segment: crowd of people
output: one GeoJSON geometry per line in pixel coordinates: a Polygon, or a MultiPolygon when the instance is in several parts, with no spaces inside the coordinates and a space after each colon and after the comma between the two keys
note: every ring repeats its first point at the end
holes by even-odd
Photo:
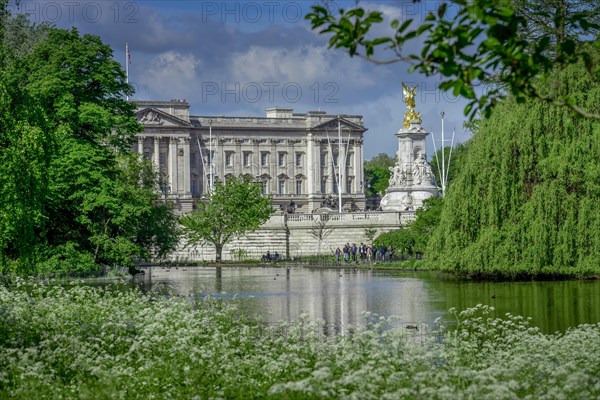
{"type": "Polygon", "coordinates": [[[270,251],[267,251],[267,253],[262,255],[261,260],[261,261],[266,262],[274,261],[278,261],[280,260],[280,256],[278,252],[276,250],[273,255],[272,253],[271,255],[270,251]]]}
{"type": "Polygon", "coordinates": [[[348,262],[371,262],[391,260],[394,258],[394,249],[391,244],[389,247],[384,244],[378,246],[374,244],[370,245],[363,243],[359,245],[347,243],[342,248],[338,247],[334,251],[336,262],[341,263],[341,261],[348,262]]]}
{"type": "MultiPolygon", "coordinates": [[[[343,261],[347,263],[372,262],[383,262],[393,260],[395,255],[395,248],[391,245],[387,247],[384,243],[379,246],[375,244],[370,245],[365,243],[361,243],[358,245],[355,243],[347,243],[341,248],[338,246],[333,252],[337,263],[341,263],[343,261]]],[[[272,253],[268,251],[261,256],[261,261],[265,262],[280,261],[282,256],[276,251],[272,253]]]]}

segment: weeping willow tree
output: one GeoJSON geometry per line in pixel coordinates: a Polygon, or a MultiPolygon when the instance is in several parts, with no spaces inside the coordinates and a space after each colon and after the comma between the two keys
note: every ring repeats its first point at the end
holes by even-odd
{"type": "MultiPolygon", "coordinates": [[[[433,234],[428,244],[428,262],[435,267],[475,277],[510,277],[514,278],[600,275],[600,121],[577,117],[567,108],[533,100],[518,104],[514,99],[508,99],[497,106],[490,117],[481,121],[477,132],[472,139],[461,169],[447,195],[439,226],[433,234]]],[[[591,73],[582,66],[572,65],[558,72],[550,79],[539,83],[540,90],[568,97],[588,111],[597,113],[600,109],[600,72],[591,73]]]]}

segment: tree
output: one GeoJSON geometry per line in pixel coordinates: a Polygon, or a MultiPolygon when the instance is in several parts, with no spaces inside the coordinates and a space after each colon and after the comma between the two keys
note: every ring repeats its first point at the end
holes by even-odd
{"type": "MultiPolygon", "coordinates": [[[[600,125],[596,121],[576,118],[566,109],[530,100],[520,105],[516,99],[508,99],[499,104],[488,119],[483,119],[472,139],[460,170],[445,198],[439,227],[434,232],[428,244],[427,254],[432,266],[462,274],[481,277],[526,278],[539,276],[600,275],[600,215],[596,205],[600,203],[600,125]]],[[[553,87],[576,99],[581,106],[600,109],[600,76],[589,76],[585,64],[567,66],[553,77],[536,82],[542,87],[553,87]]]]}
{"type": "Polygon", "coordinates": [[[333,232],[333,229],[329,228],[329,214],[317,214],[313,216],[311,229],[307,232],[317,240],[318,244],[317,251],[317,255],[320,255],[321,253],[322,242],[333,232]]]}
{"type": "Polygon", "coordinates": [[[258,183],[251,181],[251,177],[241,176],[237,178],[230,178],[224,183],[216,182],[208,202],[198,203],[198,209],[180,218],[180,223],[190,245],[201,243],[210,243],[215,246],[216,261],[220,262],[222,258],[222,250],[232,237],[256,230],[269,219],[274,212],[271,203],[271,199],[262,195],[262,186],[258,183]]]}
{"type": "Polygon", "coordinates": [[[597,47],[600,27],[600,2],[588,0],[558,0],[550,2],[534,0],[454,0],[441,3],[435,12],[429,12],[423,23],[412,29],[417,23],[411,19],[391,21],[394,36],[371,37],[372,28],[383,21],[382,11],[369,11],[357,5],[347,10],[339,9],[339,16],[334,15],[327,2],[322,6],[314,6],[306,18],[312,23],[312,28],[330,36],[329,47],[346,49],[351,56],[358,56],[382,65],[402,61],[412,65],[411,70],[420,72],[428,76],[439,75],[445,78],[439,87],[470,100],[464,111],[473,119],[481,110],[487,117],[496,103],[507,95],[512,96],[520,103],[531,98],[566,107],[587,118],[600,119],[597,110],[584,108],[569,94],[534,85],[539,76],[550,77],[558,67],[583,62],[591,76],[599,69],[591,56],[591,47],[597,47]],[[403,47],[411,41],[422,41],[422,51],[417,54],[407,54],[403,47]],[[375,58],[375,50],[391,52],[393,56],[384,60],[375,58]],[[481,94],[477,87],[482,84],[487,85],[481,94]]]}
{"type": "Polygon", "coordinates": [[[385,153],[381,153],[364,163],[364,167],[366,187],[366,197],[373,197],[379,194],[383,194],[389,185],[390,172],[389,168],[394,166],[396,162],[396,158],[392,157],[385,153]]]}
{"type": "Polygon", "coordinates": [[[385,244],[388,246],[392,245],[396,249],[399,254],[412,256],[418,254],[425,254],[428,242],[432,234],[438,226],[440,222],[440,215],[443,208],[443,199],[438,197],[431,197],[423,201],[423,206],[416,211],[416,220],[405,228],[398,229],[383,233],[376,238],[375,243],[377,245],[385,244]]]}
{"type": "Polygon", "coordinates": [[[53,161],[49,179],[50,183],[47,204],[47,214],[52,216],[53,222],[47,226],[47,237],[44,253],[48,262],[42,262],[42,269],[49,271],[80,269],[84,270],[100,264],[129,266],[133,273],[134,267],[132,256],[137,259],[160,258],[176,247],[178,240],[177,219],[169,203],[161,202],[157,190],[157,177],[150,162],[140,159],[137,154],[129,153],[116,156],[105,148],[91,146],[81,139],[74,138],[61,143],[61,151],[53,161]],[[89,266],[78,265],[71,260],[75,250],[89,254],[89,266]]]}
{"type": "Polygon", "coordinates": [[[134,91],[120,66],[113,58],[112,50],[97,37],[44,26],[35,26],[20,16],[12,17],[6,8],[6,0],[0,3],[0,179],[0,267],[31,274],[40,270],[65,270],[97,268],[101,264],[132,265],[131,256],[148,257],[150,253],[159,256],[172,248],[177,239],[175,217],[167,205],[157,202],[156,180],[149,163],[143,163],[129,152],[133,138],[142,128],[136,121],[134,115],[135,105],[124,99],[134,91]]]}

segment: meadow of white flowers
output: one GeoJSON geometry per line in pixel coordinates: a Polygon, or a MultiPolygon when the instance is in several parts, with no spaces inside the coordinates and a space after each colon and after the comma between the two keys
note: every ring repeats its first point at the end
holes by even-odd
{"type": "Polygon", "coordinates": [[[543,334],[521,317],[509,315],[502,319],[489,318],[490,306],[480,306],[462,311],[450,310],[457,318],[457,329],[445,330],[416,343],[406,329],[389,329],[390,323],[385,319],[346,335],[324,336],[322,323],[305,320],[271,326],[242,317],[234,302],[210,299],[149,296],[133,290],[124,292],[84,286],[68,288],[17,281],[0,287],[0,398],[33,399],[400,399],[600,399],[600,324],[580,326],[563,333],[543,334]]]}

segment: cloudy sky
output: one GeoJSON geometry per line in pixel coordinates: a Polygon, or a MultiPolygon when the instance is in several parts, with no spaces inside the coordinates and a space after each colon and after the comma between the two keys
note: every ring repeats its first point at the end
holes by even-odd
{"type": "MultiPolygon", "coordinates": [[[[402,81],[418,87],[417,110],[423,114],[423,126],[435,135],[437,147],[441,138],[441,111],[445,112],[444,127],[447,138],[456,126],[456,141],[464,141],[469,137],[463,128],[463,109],[465,101],[437,89],[439,78],[427,78],[415,73],[408,73],[406,64],[376,65],[327,47],[327,37],[312,31],[304,17],[319,0],[294,1],[274,0],[245,1],[157,0],[116,1],[58,0],[22,0],[19,11],[28,13],[35,22],[48,21],[65,28],[76,27],[80,32],[98,35],[114,49],[115,59],[125,65],[125,43],[130,49],[129,79],[136,88],[134,99],[145,100],[186,99],[190,104],[192,113],[198,115],[264,116],[266,108],[278,106],[293,108],[295,112],[321,110],[333,114],[362,114],[368,130],[365,135],[365,158],[369,159],[380,153],[394,154],[397,149],[396,133],[401,126],[405,107],[402,101],[402,81]]],[[[413,4],[411,0],[362,1],[361,6],[383,12],[387,20],[413,18],[416,24],[421,23],[428,11],[435,10],[437,2],[429,1],[413,4]]],[[[336,1],[328,3],[333,10],[353,6],[353,1],[336,1]]],[[[390,31],[388,23],[377,28],[376,34],[384,34],[390,31]]],[[[407,46],[407,51],[419,49],[419,42],[407,46]]],[[[430,136],[428,140],[428,154],[434,152],[430,136]]]]}

